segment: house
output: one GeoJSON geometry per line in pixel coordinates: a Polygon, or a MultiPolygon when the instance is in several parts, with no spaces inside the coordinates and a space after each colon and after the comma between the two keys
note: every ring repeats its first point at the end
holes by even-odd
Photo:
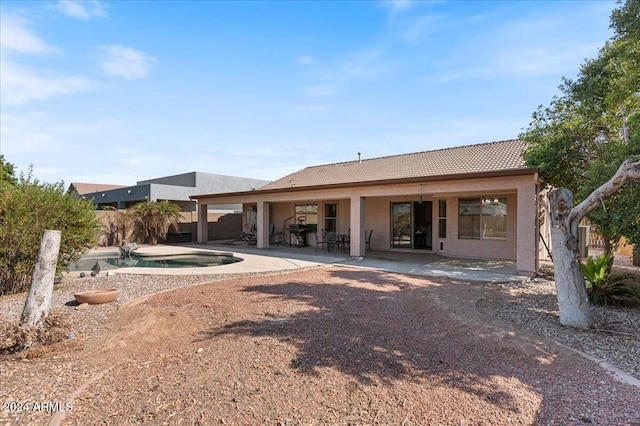
{"type": "MultiPolygon", "coordinates": [[[[92,200],[98,210],[96,214],[106,230],[114,230],[113,222],[117,220],[117,215],[108,208],[125,209],[137,203],[148,200],[153,201],[166,200],[182,206],[182,212],[180,222],[176,230],[168,233],[166,242],[188,242],[195,238],[196,233],[195,218],[196,205],[189,197],[195,194],[205,192],[214,193],[236,191],[247,191],[265,185],[268,181],[233,176],[195,172],[156,178],[137,182],[136,186],[125,186],[79,183],[72,183],[67,191],[74,196],[92,200]]],[[[241,219],[242,203],[231,204],[209,204],[207,214],[207,221],[210,232],[226,237],[237,237],[242,233],[242,223],[241,219]]],[[[100,237],[99,244],[104,245],[112,244],[115,237],[112,232],[106,232],[100,237]]]]}
{"type": "Polygon", "coordinates": [[[71,183],[67,191],[67,193],[74,197],[79,198],[88,194],[95,193],[117,189],[124,188],[124,186],[120,185],[101,184],[83,183],[71,183]]]}
{"type": "Polygon", "coordinates": [[[257,228],[257,247],[265,249],[270,246],[270,235],[274,230],[283,235],[285,243],[294,242],[299,228],[304,229],[306,241],[310,244],[321,238],[323,230],[350,235],[350,255],[354,257],[366,256],[366,249],[376,250],[438,253],[445,256],[513,260],[521,273],[532,275],[537,271],[539,254],[538,183],[538,170],[526,166],[522,156],[526,144],[518,139],[421,152],[308,167],[254,190],[192,196],[198,203],[198,219],[197,238],[200,243],[217,237],[208,234],[206,224],[206,205],[226,203],[241,203],[243,207],[243,225],[257,228]]]}
{"type": "MultiPolygon", "coordinates": [[[[213,193],[236,191],[247,191],[265,185],[269,181],[239,177],[197,172],[191,172],[182,174],[156,178],[137,182],[136,186],[124,186],[72,183],[70,187],[69,192],[93,201],[97,209],[102,209],[107,206],[119,209],[125,209],[139,202],[148,200],[152,201],[167,200],[180,205],[184,212],[195,211],[195,206],[189,197],[195,194],[206,192],[213,193]]],[[[210,205],[209,210],[241,211],[241,204],[233,205],[210,205]]]]}

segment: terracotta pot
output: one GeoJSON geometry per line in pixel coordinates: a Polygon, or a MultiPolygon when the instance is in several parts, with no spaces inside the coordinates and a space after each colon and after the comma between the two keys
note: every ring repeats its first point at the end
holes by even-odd
{"type": "Polygon", "coordinates": [[[115,288],[109,289],[100,289],[92,290],[76,293],[74,295],[75,299],[80,303],[97,304],[107,303],[111,302],[115,300],[119,294],[119,289],[115,288]]]}

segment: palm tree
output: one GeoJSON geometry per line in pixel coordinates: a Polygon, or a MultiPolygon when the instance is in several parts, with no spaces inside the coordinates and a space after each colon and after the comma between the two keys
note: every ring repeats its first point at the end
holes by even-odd
{"type": "Polygon", "coordinates": [[[171,226],[177,228],[180,221],[182,208],[178,205],[165,200],[159,201],[153,201],[147,200],[146,202],[138,203],[130,208],[134,222],[136,233],[143,242],[147,242],[153,245],[157,244],[159,238],[165,238],[171,226]]]}

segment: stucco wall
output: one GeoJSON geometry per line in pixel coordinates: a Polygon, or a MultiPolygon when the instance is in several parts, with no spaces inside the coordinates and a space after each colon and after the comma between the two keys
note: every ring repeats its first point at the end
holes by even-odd
{"type": "MultiPolygon", "coordinates": [[[[208,227],[210,239],[222,239],[239,238],[241,231],[241,214],[237,213],[208,213],[208,227]]],[[[96,214],[102,226],[102,233],[98,240],[98,246],[104,246],[108,245],[108,236],[106,231],[110,228],[108,226],[116,220],[116,212],[97,210],[96,214]]],[[[183,212],[181,221],[179,225],[179,231],[182,233],[191,233],[191,241],[196,241],[197,217],[195,212],[183,212]]],[[[175,230],[170,231],[175,233],[175,230]]]]}

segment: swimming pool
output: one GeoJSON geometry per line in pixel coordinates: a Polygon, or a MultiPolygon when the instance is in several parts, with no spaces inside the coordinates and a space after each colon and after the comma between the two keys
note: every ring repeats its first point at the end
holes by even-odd
{"type": "Polygon", "coordinates": [[[69,264],[67,268],[67,272],[89,272],[97,263],[102,271],[115,269],[135,267],[152,268],[188,268],[207,267],[225,265],[239,262],[244,259],[236,257],[231,253],[217,252],[198,252],[194,253],[155,255],[147,255],[133,254],[128,258],[121,258],[120,256],[111,254],[105,255],[90,254],[73,263],[69,264]]]}

